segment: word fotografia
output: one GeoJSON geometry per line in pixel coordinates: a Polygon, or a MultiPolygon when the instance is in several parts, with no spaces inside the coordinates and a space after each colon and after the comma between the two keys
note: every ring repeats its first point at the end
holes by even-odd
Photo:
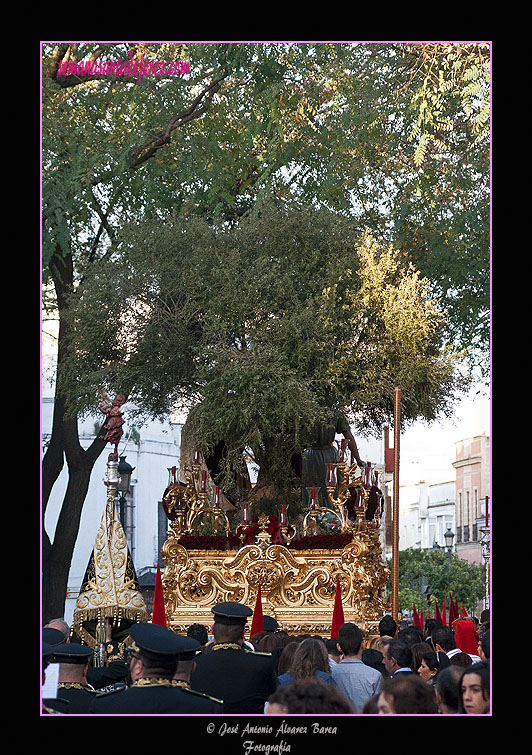
{"type": "Polygon", "coordinates": [[[138,83],[145,75],[166,76],[188,74],[190,70],[190,61],[173,61],[167,64],[163,61],[145,61],[141,55],[140,60],[133,60],[132,53],[128,52],[130,60],[105,61],[100,60],[92,61],[62,61],[59,65],[57,74],[61,76],[73,75],[82,76],[118,76],[137,77],[138,83]]]}

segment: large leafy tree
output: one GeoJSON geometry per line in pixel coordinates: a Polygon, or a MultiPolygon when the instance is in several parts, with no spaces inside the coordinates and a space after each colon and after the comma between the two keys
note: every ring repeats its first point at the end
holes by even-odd
{"type": "Polygon", "coordinates": [[[90,410],[101,388],[120,385],[143,411],[157,416],[169,412],[180,402],[192,407],[190,427],[198,446],[207,454],[222,440],[227,450],[226,480],[237,466],[246,447],[260,467],[258,487],[266,486],[284,497],[290,492],[290,457],[310,441],[316,419],[329,420],[331,411],[345,410],[359,429],[377,431],[393,417],[395,385],[402,385],[404,422],[421,417],[430,420],[451,410],[453,399],[461,384],[455,373],[457,357],[442,346],[445,319],[430,295],[430,285],[397,252],[376,242],[368,232],[359,237],[356,224],[331,212],[295,206],[277,206],[260,204],[236,225],[183,216],[133,225],[122,232],[122,253],[115,263],[93,266],[71,324],[73,348],[66,363],[70,379],[64,384],[79,411],[90,410]]]}
{"type": "MultiPolygon", "coordinates": [[[[43,463],[43,509],[65,459],[69,468],[69,484],[53,544],[43,528],[44,585],[54,593],[45,596],[46,611],[61,613],[70,561],[92,464],[103,448],[99,440],[85,451],[78,442],[76,414],[65,405],[64,363],[71,350],[68,313],[83,291],[84,276],[93,264],[109,261],[120,252],[117,234],[126,221],[154,217],[166,220],[171,212],[237,221],[264,195],[322,204],[368,228],[381,240],[393,241],[416,262],[450,311],[448,342],[485,343],[481,316],[487,312],[486,259],[486,138],[478,129],[485,111],[485,72],[489,54],[483,45],[434,46],[299,44],[70,44],[43,44],[43,238],[44,304],[53,308],[59,320],[57,381],[53,429],[43,463]],[[188,75],[105,74],[67,67],[80,61],[120,60],[125,61],[190,61],[188,75]],[[442,109],[448,126],[440,140],[430,139],[442,109]],[[434,102],[426,81],[439,91],[442,106],[434,102]],[[441,185],[446,189],[434,200],[441,185]]],[[[113,350],[109,329],[107,344],[113,350]]]]}

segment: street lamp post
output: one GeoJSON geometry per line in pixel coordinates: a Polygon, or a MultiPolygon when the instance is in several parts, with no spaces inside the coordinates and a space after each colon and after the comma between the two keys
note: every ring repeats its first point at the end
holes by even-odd
{"type": "Polygon", "coordinates": [[[448,560],[449,572],[451,568],[451,556],[453,543],[455,535],[451,530],[449,526],[447,530],[444,534],[445,544],[447,549],[448,555],[448,560]]]}

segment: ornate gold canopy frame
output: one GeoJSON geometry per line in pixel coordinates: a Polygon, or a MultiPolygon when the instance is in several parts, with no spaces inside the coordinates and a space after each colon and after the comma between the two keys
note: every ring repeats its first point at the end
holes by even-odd
{"type": "Polygon", "coordinates": [[[309,548],[300,550],[290,547],[291,537],[286,537],[283,545],[273,544],[267,531],[267,516],[259,517],[259,530],[254,543],[230,550],[204,550],[187,548],[179,542],[181,537],[193,531],[187,525],[199,516],[211,514],[217,527],[227,534],[227,521],[216,500],[210,504],[200,477],[201,466],[197,463],[184,471],[185,483],[171,481],[162,500],[171,525],[162,552],[165,569],[162,577],[167,623],[175,632],[184,633],[192,623],[212,624],[212,607],[220,602],[235,601],[254,608],[260,585],[263,611],[277,620],[281,628],[292,634],[319,634],[326,637],[330,635],[336,587],[340,583],[344,620],[355,622],[365,633],[367,639],[378,635],[377,623],[385,612],[384,591],[389,572],[382,554],[379,511],[370,521],[366,519],[369,485],[363,483],[358,466],[339,463],[327,487],[329,506],[318,508],[312,501],[303,523],[303,534],[315,535],[319,515],[331,511],[338,519],[342,533],[348,533],[353,537],[344,547],[333,550],[309,548]],[[354,485],[357,490],[359,504],[354,522],[347,518],[346,502],[354,485]]]}

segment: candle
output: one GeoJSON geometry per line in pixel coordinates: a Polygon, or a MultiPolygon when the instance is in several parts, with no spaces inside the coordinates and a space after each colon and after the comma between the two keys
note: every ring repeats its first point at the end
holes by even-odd
{"type": "Polygon", "coordinates": [[[281,504],[281,514],[280,521],[281,525],[285,525],[286,524],[285,511],[285,505],[283,504],[281,504]]]}
{"type": "Polygon", "coordinates": [[[485,498],[485,502],[486,522],[486,527],[490,526],[489,525],[489,496],[486,496],[485,498]]]}
{"type": "Polygon", "coordinates": [[[206,477],[207,473],[206,470],[202,470],[202,475],[201,492],[206,492],[206,477]]]}
{"type": "Polygon", "coordinates": [[[215,503],[218,507],[220,500],[220,496],[219,487],[218,484],[215,488],[215,503]]]}
{"type": "Polygon", "coordinates": [[[172,466],[171,470],[172,478],[172,482],[175,483],[176,481],[176,466],[172,466]]]}
{"type": "Polygon", "coordinates": [[[199,450],[196,449],[195,453],[194,462],[194,463],[199,464],[200,462],[200,455],[199,450]]]}
{"type": "Polygon", "coordinates": [[[365,485],[369,487],[370,483],[370,478],[371,462],[367,461],[369,462],[366,462],[365,473],[365,485]]]}
{"type": "Polygon", "coordinates": [[[334,485],[333,471],[333,466],[332,464],[328,464],[328,483],[329,487],[334,485]]]}
{"type": "Polygon", "coordinates": [[[341,440],[340,457],[340,461],[342,462],[344,461],[346,446],[346,440],[344,439],[341,440]]]}
{"type": "Polygon", "coordinates": [[[311,505],[314,507],[315,504],[316,494],[315,486],[312,486],[311,495],[311,505]]]}
{"type": "Polygon", "coordinates": [[[249,523],[248,512],[248,503],[244,503],[243,512],[243,518],[244,524],[248,524],[249,523]]]}

